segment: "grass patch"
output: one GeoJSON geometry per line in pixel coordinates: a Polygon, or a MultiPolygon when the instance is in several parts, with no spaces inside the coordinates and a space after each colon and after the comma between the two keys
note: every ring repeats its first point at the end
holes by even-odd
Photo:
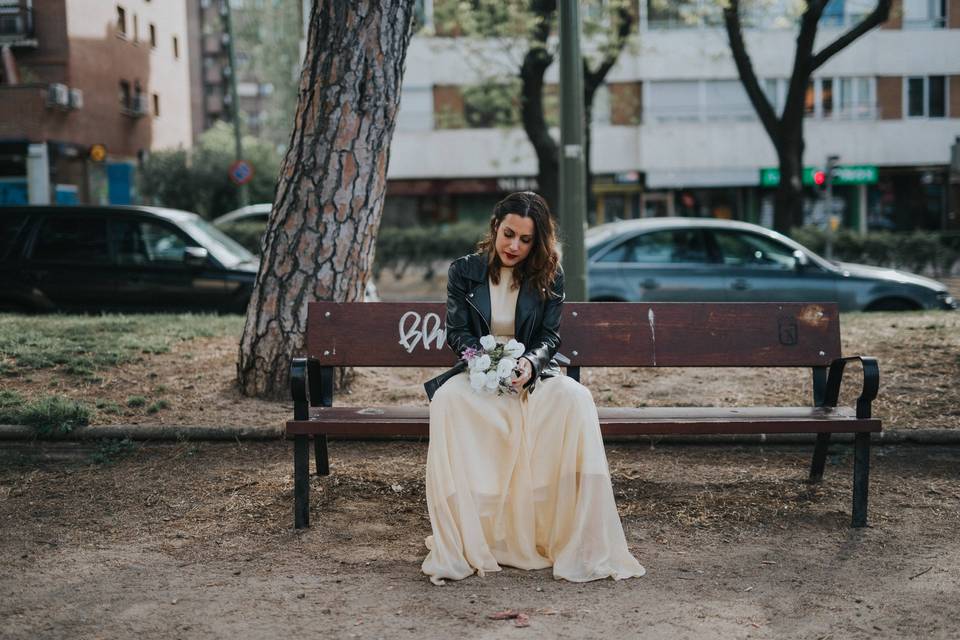
{"type": "Polygon", "coordinates": [[[41,437],[68,433],[77,427],[89,424],[91,411],[86,405],[70,399],[59,396],[45,396],[31,402],[27,402],[15,392],[1,392],[0,397],[0,423],[25,425],[33,428],[37,435],[41,437]]]}
{"type": "Polygon", "coordinates": [[[244,317],[188,314],[121,315],[86,316],[76,315],[26,316],[0,313],[0,375],[19,374],[29,370],[59,368],[70,375],[93,381],[96,372],[140,359],[147,355],[167,353],[176,342],[221,335],[240,335],[244,317]]]}
{"type": "Polygon", "coordinates": [[[145,406],[147,402],[146,398],[144,396],[136,395],[128,397],[126,403],[127,407],[134,408],[139,408],[145,406]]]}
{"type": "Polygon", "coordinates": [[[164,399],[161,399],[154,402],[147,407],[146,412],[148,414],[155,414],[164,409],[168,409],[170,405],[168,401],[164,399]]]}
{"type": "Polygon", "coordinates": [[[122,412],[122,407],[115,402],[109,400],[99,399],[95,403],[95,408],[99,411],[106,414],[117,415],[122,412]]]}

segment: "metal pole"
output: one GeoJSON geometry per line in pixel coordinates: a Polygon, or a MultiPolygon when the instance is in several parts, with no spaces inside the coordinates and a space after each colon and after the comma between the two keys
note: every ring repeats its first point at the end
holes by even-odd
{"type": "Polygon", "coordinates": [[[826,163],[826,198],[827,228],[825,256],[827,260],[832,260],[833,242],[835,232],[833,198],[833,173],[839,159],[838,155],[828,155],[826,163]]]}
{"type": "MultiPolygon", "coordinates": [[[[231,100],[231,114],[233,123],[235,142],[235,160],[243,160],[242,137],[240,122],[240,107],[237,90],[237,70],[234,46],[230,0],[222,0],[221,9],[225,32],[227,36],[227,50],[230,70],[229,81],[231,100]]],[[[241,207],[249,205],[248,185],[244,184],[239,186],[239,203],[241,207]]]]}
{"type": "Polygon", "coordinates": [[[583,140],[584,136],[583,71],[579,39],[580,26],[579,7],[576,0],[560,0],[560,84],[561,100],[560,109],[561,121],[559,217],[563,244],[563,265],[565,273],[565,288],[567,299],[574,301],[586,301],[587,288],[584,237],[586,222],[586,173],[583,140]]]}

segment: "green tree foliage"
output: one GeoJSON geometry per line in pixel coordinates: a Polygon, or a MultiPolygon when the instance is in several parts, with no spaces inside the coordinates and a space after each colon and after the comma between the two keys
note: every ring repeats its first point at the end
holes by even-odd
{"type": "Polygon", "coordinates": [[[233,10],[234,30],[238,51],[241,55],[237,62],[241,82],[254,82],[272,87],[272,91],[264,97],[262,118],[259,138],[282,151],[289,142],[298,98],[299,74],[301,67],[301,56],[300,45],[303,27],[302,8],[299,0],[267,0],[253,3],[246,3],[233,10]]]}
{"type": "MultiPolygon", "coordinates": [[[[233,131],[230,125],[221,122],[202,134],[196,146],[189,151],[181,149],[163,150],[152,153],[144,163],[140,187],[144,203],[193,211],[206,218],[212,218],[239,207],[239,191],[228,177],[228,169],[235,159],[233,131]]],[[[248,136],[243,139],[244,154],[254,167],[255,173],[249,187],[251,202],[272,202],[280,158],[273,145],[248,136]]]]}

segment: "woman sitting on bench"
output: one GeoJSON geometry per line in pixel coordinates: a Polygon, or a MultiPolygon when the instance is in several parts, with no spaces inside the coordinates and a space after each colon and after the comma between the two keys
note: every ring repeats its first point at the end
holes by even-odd
{"type": "Polygon", "coordinates": [[[463,364],[427,384],[433,393],[430,408],[430,436],[426,473],[426,490],[432,533],[425,541],[429,551],[421,569],[435,584],[499,570],[502,564],[526,570],[553,567],[553,577],[578,582],[607,578],[621,579],[645,575],[645,570],[629,552],[615,503],[596,409],[590,391],[561,372],[556,361],[564,286],[553,222],[545,200],[532,191],[508,195],[494,207],[488,236],[478,245],[478,252],[458,259],[450,266],[446,315],[447,341],[455,353],[481,348],[481,337],[492,334],[500,344],[515,339],[525,345],[511,383],[516,393],[483,393],[475,389],[463,364]]]}

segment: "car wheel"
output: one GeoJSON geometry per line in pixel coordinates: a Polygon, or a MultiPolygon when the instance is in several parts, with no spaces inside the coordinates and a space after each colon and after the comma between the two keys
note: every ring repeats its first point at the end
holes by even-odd
{"type": "Polygon", "coordinates": [[[865,311],[869,312],[878,311],[906,311],[919,310],[921,307],[914,302],[905,298],[890,297],[877,300],[866,307],[865,311]]]}

